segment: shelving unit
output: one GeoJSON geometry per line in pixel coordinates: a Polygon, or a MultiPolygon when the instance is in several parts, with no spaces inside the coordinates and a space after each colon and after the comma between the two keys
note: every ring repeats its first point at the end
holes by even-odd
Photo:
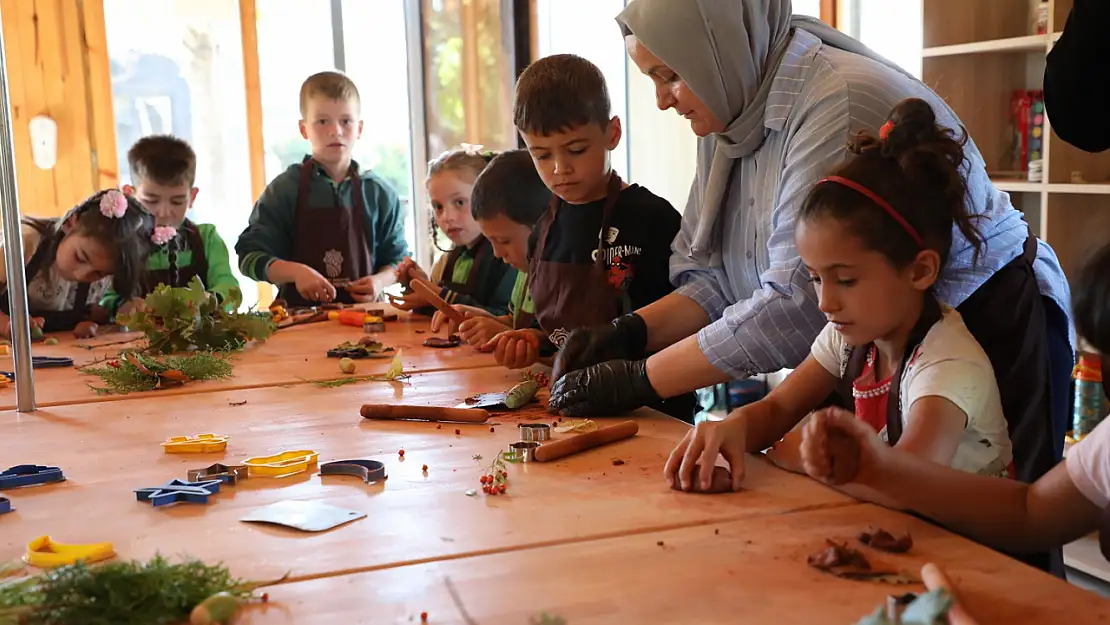
{"type": "MultiPolygon", "coordinates": [[[[1068,145],[1051,130],[1051,117],[1045,122],[1043,180],[1037,183],[1016,176],[1020,168],[1012,156],[1013,129],[1011,123],[1010,100],[1013,90],[1042,90],[1046,55],[1059,38],[1072,6],[1072,0],[1051,0],[1048,4],[1048,33],[1035,34],[1037,0],[923,0],[923,80],[947,100],[960,117],[982,153],[999,189],[1006,191],[1038,235],[1052,246],[1069,278],[1092,250],[1110,240],[1110,153],[1088,154],[1068,145]],[[1081,172],[1084,183],[1072,183],[1072,172],[1081,172]]],[[[1097,539],[1088,536],[1065,547],[1065,561],[1070,567],[1110,582],[1110,566],[1098,551],[1097,539]]]]}
{"type": "Polygon", "coordinates": [[[982,153],[999,189],[1008,192],[1016,207],[1023,212],[1034,231],[1054,248],[1067,275],[1071,276],[1093,248],[1110,241],[1110,153],[1088,154],[1068,145],[1051,130],[1051,118],[1045,123],[1043,180],[1035,183],[1019,176],[1020,166],[1012,157],[1013,132],[1010,111],[1010,95],[1015,90],[1042,90],[1046,55],[1058,39],[1072,6],[1072,0],[1051,0],[1048,4],[1048,33],[1036,35],[1035,22],[1038,0],[923,0],[923,80],[947,100],[961,118],[982,153]],[[1072,172],[1081,172],[1083,183],[1072,183],[1072,172]]]}

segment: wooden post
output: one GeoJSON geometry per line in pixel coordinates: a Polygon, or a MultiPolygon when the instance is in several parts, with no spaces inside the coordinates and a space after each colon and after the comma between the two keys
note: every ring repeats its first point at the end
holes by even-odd
{"type": "MultiPolygon", "coordinates": [[[[266,187],[265,166],[265,146],[263,132],[263,120],[257,26],[256,0],[239,0],[241,34],[246,104],[247,135],[250,160],[250,169],[252,196],[255,200],[260,197],[266,187]]],[[[274,300],[274,287],[265,281],[258,281],[258,309],[265,309],[274,300]]]]}

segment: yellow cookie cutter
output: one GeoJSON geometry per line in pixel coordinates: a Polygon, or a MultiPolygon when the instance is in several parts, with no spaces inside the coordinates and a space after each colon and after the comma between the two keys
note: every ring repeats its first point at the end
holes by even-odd
{"type": "Polygon", "coordinates": [[[270,456],[249,458],[241,463],[248,467],[250,475],[254,476],[277,477],[285,477],[307,471],[308,467],[317,463],[318,457],[318,452],[310,450],[292,450],[270,456]]]}
{"type": "Polygon", "coordinates": [[[108,542],[87,544],[66,544],[55,542],[48,536],[44,535],[32,540],[27,546],[23,559],[29,565],[44,569],[73,564],[79,561],[91,563],[111,558],[115,555],[113,544],[108,542]]]}
{"type": "Polygon", "coordinates": [[[209,434],[190,436],[177,436],[167,439],[162,445],[166,453],[207,453],[224,451],[230,437],[225,435],[209,434]]]}

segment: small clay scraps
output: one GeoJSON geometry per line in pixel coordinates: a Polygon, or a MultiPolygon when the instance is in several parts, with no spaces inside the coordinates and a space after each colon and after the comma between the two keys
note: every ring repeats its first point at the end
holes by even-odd
{"type": "Polygon", "coordinates": [[[240,401],[229,401],[228,404],[231,407],[236,407],[248,404],[247,400],[242,400],[240,401]]]}
{"type": "Polygon", "coordinates": [[[828,547],[807,557],[807,565],[840,578],[861,581],[874,581],[891,584],[908,584],[921,583],[919,580],[907,574],[886,570],[873,570],[870,563],[860,551],[851,547],[846,544],[826,539],[828,547]]]}
{"type": "Polygon", "coordinates": [[[366,336],[360,339],[357,343],[345,342],[327,351],[327,357],[332,358],[348,358],[353,359],[376,358],[389,358],[393,356],[394,347],[385,347],[381,342],[374,340],[372,337],[366,336]]]}
{"type": "Polygon", "coordinates": [[[431,337],[426,339],[423,343],[423,346],[435,348],[453,348],[461,345],[461,339],[456,335],[453,334],[446,338],[438,337],[431,337]]]}
{"type": "Polygon", "coordinates": [[[857,538],[862,544],[867,545],[877,550],[892,553],[906,553],[912,548],[913,542],[911,535],[907,531],[897,538],[881,528],[869,527],[868,530],[860,533],[857,538]]]}

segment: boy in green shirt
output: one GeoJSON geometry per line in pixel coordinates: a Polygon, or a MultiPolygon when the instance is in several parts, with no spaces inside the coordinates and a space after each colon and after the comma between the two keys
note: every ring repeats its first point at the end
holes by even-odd
{"type": "MultiPolygon", "coordinates": [[[[165,239],[150,254],[142,290],[144,297],[160,284],[176,287],[186,287],[194,276],[199,277],[206,289],[223,303],[242,300],[239,284],[231,269],[227,247],[213,224],[195,224],[184,216],[192,206],[199,190],[195,187],[196,157],[194,150],[184,140],[168,135],[153,135],[142,138],[130,148],[128,155],[131,183],[122,187],[124,193],[135,197],[156,219],[157,230],[165,239]]],[[[126,313],[141,303],[141,297],[125,303],[114,291],[109,290],[101,300],[101,305],[114,313],[126,313]]]]}
{"type": "Polygon", "coordinates": [[[274,178],[257,201],[248,222],[236,245],[241,273],[249,277],[279,285],[279,297],[295,308],[333,301],[348,303],[373,301],[396,280],[394,268],[409,253],[404,233],[404,216],[397,194],[379,177],[355,163],[350,155],[362,132],[359,92],[353,82],[341,72],[329,71],[310,76],[302,85],[300,96],[301,119],[299,123],[302,136],[311,143],[312,154],[274,178]]]}

